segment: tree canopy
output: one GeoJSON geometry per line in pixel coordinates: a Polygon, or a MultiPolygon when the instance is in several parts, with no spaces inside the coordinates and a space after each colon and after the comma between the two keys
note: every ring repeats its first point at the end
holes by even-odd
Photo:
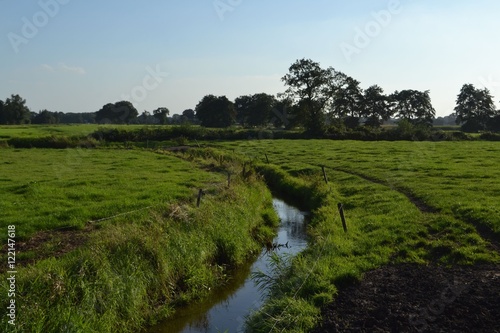
{"type": "Polygon", "coordinates": [[[22,98],[17,94],[16,95],[12,94],[11,97],[6,99],[5,103],[2,102],[2,104],[0,107],[0,124],[25,124],[30,123],[31,113],[29,109],[26,105],[26,100],[22,98]]]}
{"type": "Polygon", "coordinates": [[[361,115],[367,118],[365,124],[369,126],[375,127],[379,127],[383,122],[389,120],[393,113],[391,106],[391,101],[389,96],[385,95],[383,89],[377,85],[373,85],[364,90],[363,95],[361,101],[361,115]]]}
{"type": "Polygon", "coordinates": [[[237,114],[237,119],[240,124],[251,127],[256,126],[263,126],[269,123],[273,116],[273,109],[276,102],[274,96],[263,93],[241,96],[235,99],[235,106],[237,114]]]}
{"type": "Polygon", "coordinates": [[[213,95],[206,95],[197,105],[195,109],[196,115],[202,126],[209,127],[228,127],[235,123],[236,113],[234,105],[231,101],[228,100],[226,96],[221,96],[217,97],[213,95]]]}
{"type": "Polygon", "coordinates": [[[321,68],[320,64],[309,59],[299,59],[289,67],[289,72],[281,80],[288,86],[285,95],[296,103],[299,111],[304,121],[304,125],[307,131],[315,135],[324,133],[325,129],[325,112],[328,105],[331,101],[336,88],[335,83],[335,70],[330,67],[326,69],[321,68]]]}
{"type": "Polygon", "coordinates": [[[169,109],[165,107],[160,107],[153,111],[153,116],[158,120],[160,124],[165,125],[168,123],[168,116],[170,113],[169,109]]]}
{"type": "Polygon", "coordinates": [[[432,126],[432,122],[435,116],[435,110],[432,105],[429,90],[423,92],[415,90],[403,90],[398,92],[393,93],[392,98],[394,102],[394,112],[400,119],[404,119],[415,125],[421,125],[432,126]]]}
{"type": "Polygon", "coordinates": [[[455,113],[457,117],[456,122],[458,124],[462,124],[462,130],[470,132],[474,132],[487,129],[493,118],[499,114],[495,107],[492,96],[487,88],[481,89],[477,89],[471,84],[464,84],[461,89],[456,101],[455,113]]]}
{"type": "Polygon", "coordinates": [[[99,123],[104,123],[127,124],[129,123],[138,116],[138,112],[132,104],[131,102],[125,101],[120,101],[114,104],[110,103],[103,106],[100,110],[96,112],[96,121],[99,123]]]}

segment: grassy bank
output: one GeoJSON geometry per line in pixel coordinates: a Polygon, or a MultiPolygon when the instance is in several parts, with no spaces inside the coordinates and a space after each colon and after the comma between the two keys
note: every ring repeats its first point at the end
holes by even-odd
{"type": "MultiPolygon", "coordinates": [[[[134,187],[139,186],[144,194],[150,194],[154,207],[93,224],[93,228],[83,230],[88,234],[85,243],[62,256],[38,258],[32,265],[16,267],[16,327],[7,323],[8,317],[3,316],[0,325],[3,332],[135,332],[142,326],[158,319],[165,318],[174,313],[175,307],[208,295],[211,289],[227,280],[231,269],[261,251],[261,244],[272,237],[278,220],[272,208],[271,195],[263,183],[251,175],[244,178],[233,176],[230,187],[224,182],[225,176],[199,169],[209,168],[214,161],[207,159],[205,165],[180,160],[174,157],[146,152],[126,151],[116,152],[104,150],[90,154],[109,167],[122,165],[118,169],[140,180],[141,172],[130,165],[137,165],[148,170],[152,177],[137,183],[126,184],[126,178],[113,188],[111,183],[105,183],[111,192],[121,189],[134,199],[134,187]],[[191,189],[195,186],[204,189],[205,193],[198,209],[191,189]],[[154,189],[148,186],[159,182],[159,188],[168,189],[157,198],[154,189]],[[150,154],[150,160],[146,157],[130,162],[129,157],[150,154]],[[169,170],[161,180],[153,176],[169,170]],[[153,165],[157,159],[159,170],[154,170],[153,165]],[[110,154],[109,161],[105,156],[100,154],[110,154]]],[[[87,207],[90,213],[95,214],[100,211],[99,204],[108,201],[110,210],[113,205],[125,208],[111,197],[94,198],[94,207],[87,207]]],[[[37,235],[36,228],[30,227],[30,220],[25,218],[24,223],[16,223],[16,229],[20,234],[24,228],[33,228],[22,236],[37,235]]],[[[4,309],[8,304],[6,285],[2,284],[0,303],[4,309]]],[[[52,191],[40,189],[33,201],[43,201],[52,191]]],[[[92,173],[105,179],[105,172],[97,166],[92,173]]],[[[59,190],[73,193],[72,185],[59,190]]],[[[56,186],[46,179],[42,186],[56,186]]],[[[73,177],[88,178],[76,172],[73,177]]],[[[81,214],[82,219],[87,220],[86,212],[81,214]]],[[[68,239],[73,230],[63,235],[68,239]]],[[[0,277],[5,281],[7,276],[4,272],[0,277]]],[[[76,188],[83,186],[75,183],[76,188]]]]}
{"type": "Polygon", "coordinates": [[[494,143],[419,143],[371,143],[319,141],[293,141],[278,140],[270,141],[225,143],[223,146],[261,164],[259,168],[273,188],[294,197],[314,213],[310,227],[311,240],[309,248],[293,259],[277,259],[275,274],[270,276],[259,276],[259,280],[270,287],[270,296],[264,306],[248,320],[248,332],[305,332],[313,328],[319,318],[320,308],[331,301],[339,288],[362,278],[364,272],[391,263],[411,262],[420,264],[437,263],[444,265],[467,265],[488,262],[500,262],[500,257],[476,231],[476,225],[489,226],[491,232],[496,232],[498,215],[493,202],[498,199],[500,185],[494,165],[498,163],[494,143]],[[474,208],[475,220],[463,215],[452,208],[458,204],[474,208]],[[339,202],[343,202],[349,232],[344,233],[337,208],[339,202]],[[329,184],[324,183],[321,165],[326,167],[329,184]]]}

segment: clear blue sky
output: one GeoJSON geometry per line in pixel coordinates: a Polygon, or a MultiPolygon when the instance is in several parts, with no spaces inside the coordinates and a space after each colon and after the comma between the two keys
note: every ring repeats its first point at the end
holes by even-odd
{"type": "Polygon", "coordinates": [[[359,80],[363,89],[377,83],[388,93],[404,89],[429,90],[438,115],[449,115],[453,110],[457,94],[464,83],[490,88],[498,107],[500,98],[500,42],[498,35],[500,28],[500,2],[496,0],[399,0],[350,0],[155,0],[142,1],[122,0],[42,0],[38,1],[0,0],[0,100],[17,93],[25,98],[32,111],[95,112],[107,103],[125,99],[130,100],[140,112],[166,106],[175,114],[192,107],[206,94],[226,95],[230,100],[245,94],[264,92],[274,94],[285,91],[280,79],[297,58],[311,58],[325,67],[331,66],[359,80]]]}

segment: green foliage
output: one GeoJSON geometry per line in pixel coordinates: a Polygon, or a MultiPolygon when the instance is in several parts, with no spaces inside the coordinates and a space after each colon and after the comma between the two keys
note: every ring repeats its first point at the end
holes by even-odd
{"type": "Polygon", "coordinates": [[[457,98],[457,104],[455,108],[455,112],[457,117],[456,122],[458,124],[462,123],[462,130],[466,132],[476,132],[487,129],[490,119],[499,114],[496,110],[494,105],[493,98],[487,88],[481,89],[477,89],[471,84],[464,84],[457,98]]]}
{"type": "Polygon", "coordinates": [[[239,123],[245,126],[251,127],[258,126],[264,126],[268,125],[274,115],[272,111],[276,102],[274,96],[262,93],[252,95],[242,96],[235,99],[235,106],[239,123]]]}
{"type": "Polygon", "coordinates": [[[236,113],[233,102],[228,100],[226,96],[221,96],[217,97],[213,95],[206,95],[197,105],[195,109],[196,116],[200,121],[202,126],[207,127],[228,127],[234,124],[236,117],[236,113]]]}
{"type": "Polygon", "coordinates": [[[158,120],[160,124],[164,125],[167,124],[167,120],[168,116],[170,113],[169,109],[165,107],[160,107],[153,111],[153,116],[158,120]]]}
{"type": "Polygon", "coordinates": [[[25,124],[30,123],[30,111],[26,104],[26,100],[20,96],[16,94],[17,95],[11,95],[11,97],[6,99],[6,101],[0,104],[0,124],[7,124],[11,125],[20,124],[25,124]]]}
{"type": "Polygon", "coordinates": [[[128,124],[138,116],[138,112],[135,108],[130,102],[126,101],[120,101],[113,104],[109,103],[103,106],[100,110],[96,112],[96,122],[103,124],[108,124],[112,123],[119,124],[128,124]]]}
{"type": "Polygon", "coordinates": [[[432,105],[430,97],[430,93],[428,90],[423,92],[414,90],[404,90],[394,92],[391,97],[394,102],[394,112],[400,119],[404,119],[416,125],[425,126],[432,126],[433,119],[435,115],[435,111],[432,105]]]}

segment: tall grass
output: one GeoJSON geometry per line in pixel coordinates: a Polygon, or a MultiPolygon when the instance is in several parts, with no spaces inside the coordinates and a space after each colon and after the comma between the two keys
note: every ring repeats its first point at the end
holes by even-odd
{"type": "MultiPolygon", "coordinates": [[[[240,264],[259,252],[263,242],[272,235],[278,219],[272,209],[272,198],[263,183],[256,180],[243,181],[235,177],[230,188],[222,184],[212,184],[208,189],[200,207],[196,208],[193,201],[167,205],[144,212],[133,220],[121,217],[103,223],[100,229],[92,233],[86,245],[59,259],[49,258],[27,267],[17,269],[17,324],[13,332],[136,332],[139,327],[170,315],[175,311],[175,307],[208,295],[211,289],[225,282],[229,268],[240,264]]],[[[2,286],[0,304],[7,307],[6,291],[2,286]]],[[[13,331],[3,316],[0,326],[5,330],[13,331]]]]}

